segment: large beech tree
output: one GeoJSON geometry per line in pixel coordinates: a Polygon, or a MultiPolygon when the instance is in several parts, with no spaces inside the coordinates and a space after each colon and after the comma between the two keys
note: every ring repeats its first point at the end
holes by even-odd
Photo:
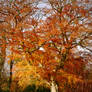
{"type": "MultiPolygon", "coordinates": [[[[76,52],[78,52],[78,51],[77,47],[79,46],[86,49],[87,51],[91,52],[91,48],[88,47],[91,46],[91,42],[90,41],[92,37],[91,20],[92,22],[91,11],[91,7],[87,8],[86,6],[79,2],[75,1],[71,1],[63,0],[65,1],[59,0],[54,0],[56,1],[49,0],[49,4],[50,4],[52,8],[46,12],[46,10],[45,9],[45,13],[52,14],[44,21],[41,21],[41,23],[39,23],[38,27],[31,31],[28,31],[24,32],[24,37],[25,37],[24,41],[22,38],[21,42],[23,42],[20,44],[21,48],[26,54],[26,56],[28,60],[28,62],[36,66],[37,70],[37,71],[43,79],[43,80],[47,80],[49,87],[51,87],[51,91],[54,92],[59,89],[60,90],[65,90],[65,88],[67,92],[68,85],[73,86],[72,83],[74,84],[76,81],[83,82],[85,74],[86,74],[85,66],[88,62],[87,60],[85,61],[83,57],[80,57],[81,54],[79,52],[79,54],[76,58],[76,52]]],[[[37,21],[32,22],[35,24],[36,22],[37,21]]],[[[85,0],[84,3],[86,3],[85,0]]]]}
{"type": "MultiPolygon", "coordinates": [[[[54,0],[56,1],[49,0],[50,5],[51,3],[52,10],[54,10],[53,14],[49,17],[47,19],[43,24],[37,31],[38,31],[41,37],[42,41],[42,43],[45,42],[47,43],[43,46],[44,52],[45,53],[47,53],[45,57],[48,57],[46,61],[43,59],[44,64],[41,64],[40,72],[43,77],[43,78],[47,76],[50,79],[46,79],[49,80],[49,84],[51,82],[51,90],[52,92],[56,92],[55,86],[59,85],[62,89],[62,81],[59,83],[58,79],[59,81],[60,77],[64,82],[64,78],[62,78],[64,76],[64,72],[67,77],[65,77],[70,79],[70,76],[72,76],[71,79],[76,78],[73,76],[76,75],[77,77],[77,79],[81,79],[84,77],[82,75],[84,71],[84,68],[85,64],[87,61],[85,63],[81,57],[77,59],[74,56],[74,52],[78,51],[77,47],[79,46],[83,48],[84,48],[90,52],[92,52],[91,48],[88,47],[91,46],[92,32],[91,24],[92,20],[91,11],[91,7],[88,8],[83,5],[83,4],[76,1],[71,1],[63,0],[65,1],[59,0],[54,0]],[[57,63],[56,65],[53,65],[53,61],[55,63],[55,62],[57,63]],[[58,76],[59,76],[59,78],[55,78],[58,76]],[[45,66],[45,62],[47,63],[45,66]],[[73,75],[69,75],[72,74],[74,74],[73,75]],[[88,45],[86,44],[89,43],[88,45]],[[65,73],[67,72],[68,74],[65,73]],[[75,67],[76,65],[76,69],[75,67]],[[42,72],[43,71],[45,72],[42,72]]],[[[84,3],[86,3],[85,0],[84,3]]],[[[39,63],[38,66],[39,68],[39,63]]]]}

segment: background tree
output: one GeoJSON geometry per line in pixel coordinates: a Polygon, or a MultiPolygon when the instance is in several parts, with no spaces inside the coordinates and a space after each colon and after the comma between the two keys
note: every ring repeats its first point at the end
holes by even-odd
{"type": "MultiPolygon", "coordinates": [[[[28,29],[28,24],[26,24],[26,22],[28,19],[29,17],[29,20],[31,15],[32,17],[33,13],[34,15],[37,9],[36,7],[37,5],[37,0],[36,1],[34,0],[16,0],[18,1],[14,0],[2,0],[4,1],[0,1],[0,19],[1,17],[0,22],[0,42],[1,40],[0,44],[0,48],[2,60],[0,62],[1,67],[0,68],[0,74],[3,68],[4,69],[5,60],[6,56],[6,48],[11,48],[13,45],[16,49],[15,43],[16,44],[15,38],[16,40],[18,39],[20,38],[18,38],[16,39],[16,36],[21,36],[23,39],[23,30],[27,27],[28,29]],[[25,27],[24,25],[25,23],[25,27]]],[[[10,83],[11,85],[12,75],[12,71],[13,61],[11,61],[10,66],[10,83]]]]}

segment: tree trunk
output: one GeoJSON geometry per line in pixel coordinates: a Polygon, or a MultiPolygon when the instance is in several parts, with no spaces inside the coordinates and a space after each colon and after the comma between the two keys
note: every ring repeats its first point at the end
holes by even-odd
{"type": "Polygon", "coordinates": [[[9,86],[10,92],[12,92],[11,89],[12,84],[11,86],[12,83],[12,72],[13,64],[13,60],[11,60],[10,67],[10,73],[9,82],[9,86]]]}
{"type": "Polygon", "coordinates": [[[51,92],[58,92],[58,87],[54,81],[52,79],[51,84],[51,92]]]}
{"type": "Polygon", "coordinates": [[[1,86],[4,82],[3,79],[4,81],[4,70],[3,72],[4,66],[6,55],[6,41],[4,41],[3,45],[5,46],[1,48],[0,59],[0,88],[1,86]]]}

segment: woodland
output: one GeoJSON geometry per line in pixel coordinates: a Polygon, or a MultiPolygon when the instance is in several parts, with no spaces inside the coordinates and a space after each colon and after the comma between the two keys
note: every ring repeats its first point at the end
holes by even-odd
{"type": "Polygon", "coordinates": [[[92,0],[0,0],[0,92],[92,92],[92,0]]]}

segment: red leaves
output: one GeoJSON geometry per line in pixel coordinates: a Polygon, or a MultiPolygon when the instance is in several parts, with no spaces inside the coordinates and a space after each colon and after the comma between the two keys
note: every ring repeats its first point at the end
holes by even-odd
{"type": "Polygon", "coordinates": [[[68,59],[65,64],[64,66],[65,70],[66,71],[72,74],[74,74],[78,76],[82,76],[84,72],[85,64],[85,63],[80,57],[76,59],[75,57],[74,59],[71,55],[70,57],[72,57],[72,58],[68,59]]]}

